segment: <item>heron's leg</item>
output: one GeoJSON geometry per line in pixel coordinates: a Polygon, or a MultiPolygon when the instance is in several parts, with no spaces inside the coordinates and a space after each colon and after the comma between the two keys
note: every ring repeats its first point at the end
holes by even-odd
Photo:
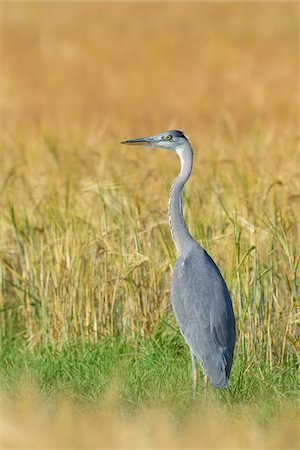
{"type": "Polygon", "coordinates": [[[204,400],[206,404],[207,402],[207,398],[208,382],[208,376],[206,375],[204,375],[204,400]]]}
{"type": "Polygon", "coordinates": [[[192,397],[194,402],[196,398],[196,392],[197,382],[198,374],[197,370],[196,361],[195,357],[192,351],[191,352],[192,368],[192,372],[193,388],[193,392],[192,397]]]}

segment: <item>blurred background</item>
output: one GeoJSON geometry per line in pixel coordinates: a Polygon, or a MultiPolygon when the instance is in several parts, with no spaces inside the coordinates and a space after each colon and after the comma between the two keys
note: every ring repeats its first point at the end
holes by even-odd
{"type": "Polygon", "coordinates": [[[297,2],[211,3],[164,3],[101,2],[97,3],[19,2],[13,3],[1,2],[1,123],[5,124],[45,126],[50,124],[65,123],[106,127],[115,133],[129,135],[138,131],[141,135],[177,126],[197,137],[216,130],[221,121],[228,120],[238,129],[247,129],[255,122],[278,129],[296,127],[298,118],[299,87],[298,8],[297,2]]]}

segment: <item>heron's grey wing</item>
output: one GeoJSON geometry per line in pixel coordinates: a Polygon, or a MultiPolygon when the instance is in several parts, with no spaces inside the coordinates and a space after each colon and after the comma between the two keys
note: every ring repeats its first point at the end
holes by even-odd
{"type": "Polygon", "coordinates": [[[235,339],[235,321],[233,313],[231,300],[226,285],[218,268],[208,254],[199,246],[190,251],[185,257],[179,257],[175,266],[172,281],[172,303],[175,315],[182,333],[189,346],[201,364],[205,372],[216,387],[226,387],[231,369],[235,339]]]}

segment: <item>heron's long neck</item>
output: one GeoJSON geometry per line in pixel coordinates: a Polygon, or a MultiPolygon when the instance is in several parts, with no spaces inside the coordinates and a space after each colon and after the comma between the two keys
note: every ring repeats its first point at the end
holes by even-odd
{"type": "Polygon", "coordinates": [[[193,158],[193,152],[191,146],[187,143],[185,147],[178,152],[181,162],[181,169],[179,174],[172,184],[170,193],[168,210],[169,214],[169,223],[173,240],[177,250],[178,254],[181,254],[189,245],[193,240],[186,226],[182,210],[182,194],[184,186],[190,175],[192,170],[193,158]]]}

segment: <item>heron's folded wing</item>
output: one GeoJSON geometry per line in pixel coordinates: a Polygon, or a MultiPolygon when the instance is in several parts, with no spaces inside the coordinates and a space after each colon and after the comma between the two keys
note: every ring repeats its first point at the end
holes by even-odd
{"type": "Polygon", "coordinates": [[[230,296],[225,283],[219,269],[207,253],[202,250],[202,253],[192,253],[184,259],[178,260],[174,271],[175,279],[174,285],[172,290],[176,289],[176,306],[179,316],[178,323],[182,322],[182,333],[190,331],[196,327],[198,328],[198,332],[193,334],[193,339],[202,339],[214,342],[217,347],[221,349],[234,342],[235,336],[235,324],[230,296]]]}

